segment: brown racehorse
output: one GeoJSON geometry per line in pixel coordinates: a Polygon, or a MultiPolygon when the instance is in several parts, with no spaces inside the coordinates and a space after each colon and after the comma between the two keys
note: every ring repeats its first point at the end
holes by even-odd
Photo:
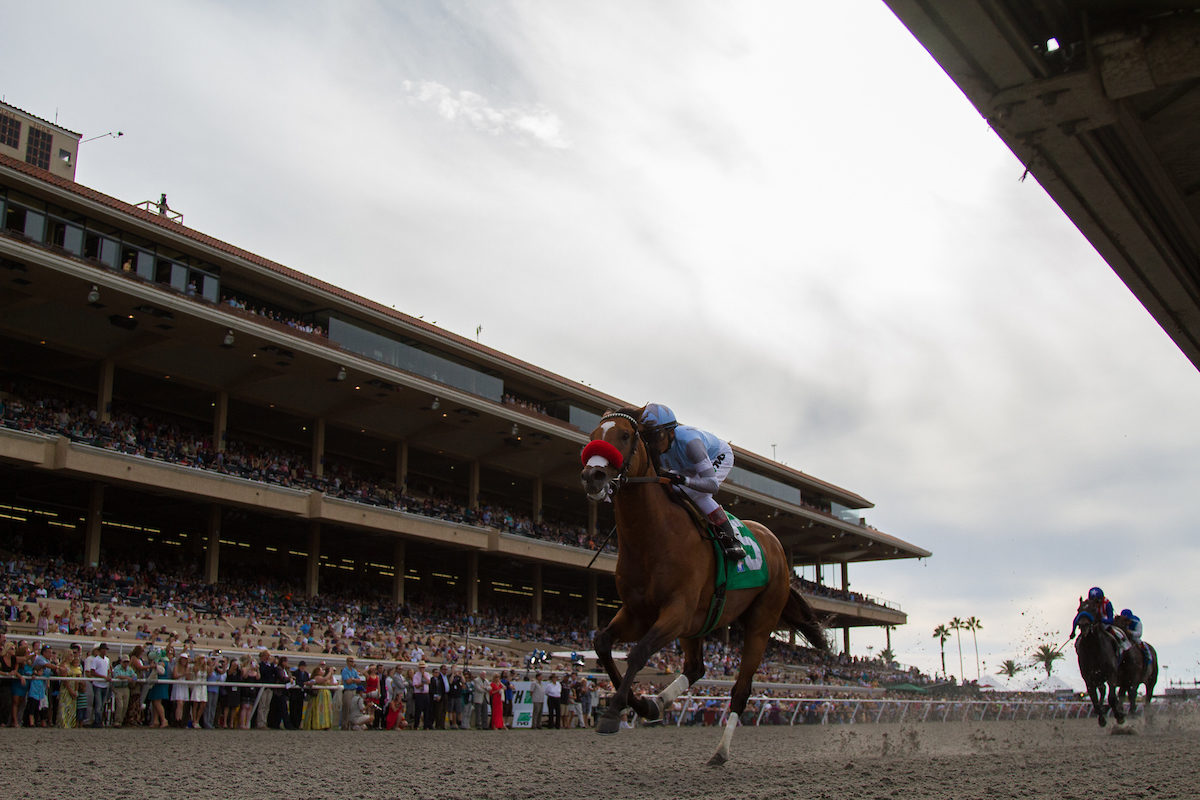
{"type": "MultiPolygon", "coordinates": [[[[682,505],[672,499],[668,480],[658,478],[640,426],[642,408],[629,408],[605,413],[583,452],[581,480],[591,500],[613,499],[619,548],[614,580],[623,604],[612,620],[595,638],[594,649],[617,690],[596,726],[599,734],[617,733],[622,710],[630,706],[647,722],[661,721],[664,707],[703,677],[702,637],[715,587],[716,558],[713,547],[682,505]],[[684,654],[684,672],[657,696],[638,696],[631,690],[637,675],[651,656],[678,638],[684,654]],[[614,642],[633,642],[623,676],[611,656],[614,642]]],[[[772,632],[783,627],[800,631],[817,649],[828,650],[821,625],[809,603],[791,586],[791,571],[779,540],[766,527],[755,522],[745,523],[755,534],[770,577],[765,587],[729,591],[721,617],[709,628],[716,631],[736,621],[744,625],[744,645],[721,742],[708,764],[721,764],[728,761],[732,736],[750,696],[752,681],[772,632]]]]}

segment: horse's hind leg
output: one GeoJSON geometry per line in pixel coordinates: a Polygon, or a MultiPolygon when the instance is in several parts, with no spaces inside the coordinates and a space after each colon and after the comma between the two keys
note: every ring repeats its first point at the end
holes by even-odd
{"type": "Polygon", "coordinates": [[[743,618],[745,630],[742,657],[731,693],[730,705],[721,741],[717,750],[707,763],[714,766],[723,764],[729,759],[731,741],[741,715],[745,710],[752,688],[753,678],[761,662],[772,626],[767,623],[754,625],[750,619],[743,618]]]}

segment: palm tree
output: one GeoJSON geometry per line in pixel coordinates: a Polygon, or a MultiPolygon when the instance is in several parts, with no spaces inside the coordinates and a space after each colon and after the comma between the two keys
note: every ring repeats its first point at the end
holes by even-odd
{"type": "Polygon", "coordinates": [[[1010,679],[1014,678],[1024,667],[1020,665],[1014,660],[1008,659],[1003,662],[997,674],[1004,676],[1010,679]]]}
{"type": "Polygon", "coordinates": [[[895,659],[895,653],[890,647],[880,650],[879,657],[883,662],[886,665],[890,667],[895,659]]]}
{"type": "Polygon", "coordinates": [[[1061,651],[1048,644],[1041,644],[1033,656],[1033,664],[1040,664],[1045,670],[1048,678],[1050,677],[1053,667],[1055,661],[1065,658],[1061,651]]]}
{"type": "Polygon", "coordinates": [[[977,680],[981,677],[979,659],[976,631],[982,628],[982,623],[978,618],[971,616],[965,622],[963,627],[971,632],[973,637],[977,670],[977,680]]]}
{"type": "Polygon", "coordinates": [[[966,627],[965,621],[955,616],[949,623],[949,628],[955,631],[958,647],[960,662],[960,682],[965,682],[965,676],[963,666],[963,660],[961,646],[961,635],[960,631],[966,627]]]}
{"type": "Polygon", "coordinates": [[[941,651],[941,662],[943,679],[946,675],[946,671],[944,645],[951,635],[949,629],[943,624],[936,627],[933,632],[933,637],[938,639],[941,651]]]}

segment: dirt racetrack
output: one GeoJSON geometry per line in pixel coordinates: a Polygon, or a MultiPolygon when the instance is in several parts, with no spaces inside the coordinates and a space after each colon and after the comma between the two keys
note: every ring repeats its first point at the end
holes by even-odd
{"type": "Polygon", "coordinates": [[[656,728],[624,730],[609,738],[587,731],[288,732],[284,731],[0,730],[0,757],[10,798],[273,798],[457,798],[511,800],[595,798],[663,800],[678,798],[768,798],[845,800],[1047,798],[1069,800],[1104,798],[1200,798],[1200,717],[1160,712],[1150,722],[1138,719],[1124,736],[1097,727],[1095,720],[741,728],[734,738],[732,762],[722,767],[704,766],[720,739],[717,728],[656,728]]]}

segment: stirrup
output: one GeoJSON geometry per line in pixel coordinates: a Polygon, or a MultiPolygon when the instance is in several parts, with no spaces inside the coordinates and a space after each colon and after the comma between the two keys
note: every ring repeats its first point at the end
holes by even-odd
{"type": "Polygon", "coordinates": [[[724,536],[718,535],[718,543],[720,544],[726,558],[737,560],[741,560],[745,558],[747,554],[743,545],[735,537],[724,536]]]}

